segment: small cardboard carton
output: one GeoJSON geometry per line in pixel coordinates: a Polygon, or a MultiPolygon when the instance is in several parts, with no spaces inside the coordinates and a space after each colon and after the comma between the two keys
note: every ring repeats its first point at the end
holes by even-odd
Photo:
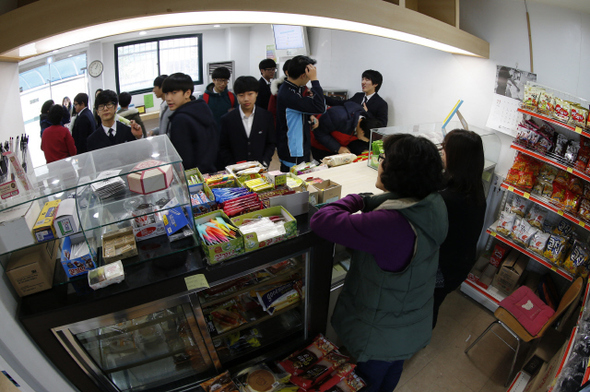
{"type": "Polygon", "coordinates": [[[62,241],[61,264],[68,278],[85,274],[90,270],[96,268],[96,263],[92,260],[96,260],[96,254],[93,245],[89,247],[88,252],[82,255],[74,256],[72,254],[72,247],[85,241],[84,236],[66,236],[62,241]]]}
{"type": "Polygon", "coordinates": [[[38,218],[33,228],[33,234],[35,235],[37,242],[42,242],[56,239],[57,237],[55,231],[54,225],[53,225],[56,212],[61,201],[62,200],[59,199],[55,200],[46,202],[40,213],[38,218]]]}
{"type": "Polygon", "coordinates": [[[287,173],[284,173],[278,170],[274,171],[272,171],[265,174],[265,175],[270,183],[271,183],[276,187],[286,186],[286,183],[287,173]]]}
{"type": "Polygon", "coordinates": [[[523,277],[524,271],[528,262],[528,258],[520,253],[518,252],[511,252],[504,261],[494,279],[493,286],[508,294],[512,293],[523,277]]]}
{"type": "Polygon", "coordinates": [[[314,185],[310,184],[307,185],[307,190],[309,193],[309,204],[313,205],[314,206],[318,204],[319,204],[319,191],[314,185]]]}
{"type": "Polygon", "coordinates": [[[35,238],[31,232],[37,220],[41,209],[38,200],[34,201],[0,212],[0,255],[18,249],[35,244],[35,238]]]}
{"type": "Polygon", "coordinates": [[[79,224],[78,215],[76,209],[76,200],[72,198],[69,198],[62,201],[59,205],[56,212],[54,222],[54,229],[58,237],[61,238],[71,235],[79,231],[79,224]]]}
{"type": "Polygon", "coordinates": [[[307,184],[300,178],[296,175],[292,173],[286,173],[285,180],[286,178],[286,184],[288,188],[294,191],[298,192],[302,192],[307,190],[307,184]]]}
{"type": "Polygon", "coordinates": [[[138,255],[135,237],[133,233],[133,227],[128,227],[115,231],[106,233],[102,235],[102,244],[103,258],[105,263],[109,263],[138,255]]]}
{"type": "Polygon", "coordinates": [[[326,180],[322,182],[314,184],[314,187],[318,189],[318,204],[323,204],[332,202],[340,199],[341,195],[342,186],[339,184],[331,180],[326,180]]]}
{"type": "Polygon", "coordinates": [[[130,191],[141,194],[148,194],[167,189],[170,185],[173,179],[173,172],[172,165],[166,164],[164,162],[156,160],[147,160],[136,165],[133,169],[134,172],[127,175],[127,179],[130,191]]]}
{"type": "Polygon", "coordinates": [[[188,183],[189,191],[191,194],[199,190],[198,186],[199,186],[204,183],[204,181],[203,176],[198,168],[194,168],[185,171],[185,175],[187,183],[188,183]]]}
{"type": "Polygon", "coordinates": [[[18,251],[12,253],[9,261],[6,267],[6,274],[18,295],[21,297],[49,289],[52,287],[57,253],[59,247],[57,241],[52,241],[47,243],[34,246],[18,251]]]}
{"type": "Polygon", "coordinates": [[[233,224],[237,225],[242,233],[244,240],[244,247],[246,252],[252,251],[295,237],[297,234],[297,222],[293,216],[282,206],[276,206],[265,209],[245,214],[232,218],[233,224]],[[263,217],[270,217],[273,216],[282,216],[285,221],[283,224],[284,230],[284,234],[263,240],[259,240],[258,236],[255,232],[245,233],[240,228],[246,221],[254,219],[259,219],[263,217]]]}
{"type": "Polygon", "coordinates": [[[192,212],[194,217],[216,210],[218,208],[216,203],[215,198],[209,186],[205,184],[199,184],[195,186],[191,192],[191,198],[192,212]],[[207,198],[209,200],[207,201],[202,200],[198,195],[202,191],[207,198]]]}
{"type": "MultiPolygon", "coordinates": [[[[212,245],[207,244],[200,238],[199,238],[204,254],[209,265],[214,265],[224,260],[238,256],[244,253],[244,241],[242,235],[238,231],[236,238],[228,241],[212,245]]],[[[227,215],[221,210],[217,210],[194,218],[195,229],[198,233],[198,226],[206,223],[213,219],[220,217],[229,224],[233,225],[233,224],[227,215]]]]}

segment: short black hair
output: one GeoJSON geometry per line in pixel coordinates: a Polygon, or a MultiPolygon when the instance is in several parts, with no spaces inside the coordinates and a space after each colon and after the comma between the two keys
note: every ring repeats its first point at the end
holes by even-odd
{"type": "Polygon", "coordinates": [[[228,79],[232,76],[228,68],[224,67],[219,67],[215,69],[214,69],[211,75],[212,79],[228,79]]]}
{"type": "Polygon", "coordinates": [[[360,126],[361,128],[364,132],[366,137],[369,137],[371,130],[372,129],[380,127],[380,123],[378,119],[364,117],[360,122],[360,126]]]}
{"type": "Polygon", "coordinates": [[[194,84],[192,79],[189,75],[182,73],[174,73],[167,77],[164,81],[162,85],[162,91],[165,93],[176,91],[180,91],[184,92],[190,90],[192,95],[194,88],[194,84]]]}
{"type": "Polygon", "coordinates": [[[316,64],[316,60],[313,59],[307,56],[299,55],[292,58],[288,70],[288,74],[290,78],[297,79],[302,75],[306,73],[306,69],[307,65],[312,64],[316,64]]]}
{"type": "Polygon", "coordinates": [[[441,190],[444,186],[443,169],[442,161],[437,148],[431,141],[423,137],[417,137],[410,134],[395,134],[386,138],[383,143],[385,159],[382,163],[382,173],[380,179],[384,186],[388,191],[397,193],[399,197],[408,197],[422,199],[434,192],[441,190]]]}
{"type": "Polygon", "coordinates": [[[44,102],[41,108],[41,114],[47,114],[52,106],[54,105],[54,101],[52,100],[48,100],[44,102]]]}
{"type": "Polygon", "coordinates": [[[114,91],[107,89],[99,93],[95,100],[95,102],[94,106],[97,111],[99,106],[99,105],[108,104],[108,103],[112,103],[116,105],[118,104],[118,99],[117,95],[114,91]]]}
{"type": "Polygon", "coordinates": [[[61,105],[54,105],[49,109],[48,118],[49,122],[53,125],[60,125],[64,114],[64,110],[61,105]]]}
{"type": "Polygon", "coordinates": [[[127,92],[121,92],[118,97],[120,106],[123,107],[128,107],[131,102],[132,98],[131,94],[127,92]]]}
{"type": "Polygon", "coordinates": [[[88,104],[88,95],[85,93],[78,93],[74,98],[74,103],[82,104],[83,103],[87,108],[88,104]]]}
{"type": "Polygon", "coordinates": [[[154,87],[158,87],[161,88],[164,80],[169,76],[167,75],[160,75],[155,78],[153,83],[154,87]]]}
{"type": "Polygon", "coordinates": [[[276,63],[274,60],[270,59],[265,59],[259,62],[259,70],[270,68],[276,68],[276,63]]]}
{"type": "Polygon", "coordinates": [[[258,93],[260,84],[258,80],[251,76],[240,76],[235,80],[233,87],[235,94],[240,94],[245,93],[251,91],[258,93]]]}
{"type": "Polygon", "coordinates": [[[370,69],[365,71],[362,74],[362,78],[365,78],[369,80],[374,84],[378,86],[375,87],[375,91],[378,92],[381,87],[383,82],[383,78],[380,72],[373,70],[370,69]]]}
{"type": "Polygon", "coordinates": [[[288,68],[291,62],[291,59],[287,59],[283,65],[282,69],[286,76],[288,73],[288,68]]]}

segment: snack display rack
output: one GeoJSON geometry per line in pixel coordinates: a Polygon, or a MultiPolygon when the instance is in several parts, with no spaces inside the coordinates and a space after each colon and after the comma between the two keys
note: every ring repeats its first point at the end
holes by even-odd
{"type": "MultiPolygon", "coordinates": [[[[138,255],[124,260],[125,281],[95,291],[89,288],[86,277],[67,278],[61,265],[57,262],[52,288],[21,298],[17,316],[31,338],[48,358],[77,389],[90,392],[145,390],[188,390],[223,369],[245,366],[254,361],[284,356],[326,329],[329,298],[331,264],[323,262],[332,258],[332,244],[316,236],[309,228],[309,220],[316,208],[311,207],[309,213],[295,216],[298,236],[211,266],[205,260],[194,235],[172,242],[164,235],[137,242],[138,255]],[[236,301],[253,289],[261,289],[295,277],[302,281],[299,297],[271,314],[256,308],[248,308],[241,313],[246,322],[217,334],[211,310],[229,301],[236,301]],[[248,286],[215,299],[203,297],[208,287],[215,289],[235,280],[255,275],[248,286]],[[258,344],[248,346],[239,338],[245,335],[254,338],[258,344]],[[289,268],[279,271],[272,266],[290,260],[289,268]]],[[[180,158],[166,136],[159,136],[81,155],[36,169],[38,191],[32,202],[44,202],[75,193],[82,238],[94,247],[97,266],[102,264],[100,247],[102,234],[130,226],[135,219],[148,216],[151,212],[130,213],[129,205],[136,206],[139,202],[152,203],[163,198],[176,198],[180,206],[191,206],[188,187],[180,158]],[[109,199],[102,199],[91,189],[96,182],[120,178],[124,182],[136,164],[152,158],[172,166],[173,180],[166,190],[140,195],[124,191],[109,199]],[[100,173],[110,170],[119,172],[100,177],[100,173]]],[[[12,249],[0,254],[0,261],[5,269],[12,249]]],[[[18,201],[5,208],[18,207],[25,202],[18,201]]]]}

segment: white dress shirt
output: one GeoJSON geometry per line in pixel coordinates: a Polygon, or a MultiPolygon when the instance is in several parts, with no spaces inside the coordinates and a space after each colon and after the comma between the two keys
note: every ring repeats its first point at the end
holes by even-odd
{"type": "Polygon", "coordinates": [[[251,131],[253,123],[255,111],[256,109],[256,105],[253,105],[253,110],[250,116],[246,116],[242,110],[241,106],[239,106],[240,117],[241,117],[247,137],[249,138],[251,131]]]}

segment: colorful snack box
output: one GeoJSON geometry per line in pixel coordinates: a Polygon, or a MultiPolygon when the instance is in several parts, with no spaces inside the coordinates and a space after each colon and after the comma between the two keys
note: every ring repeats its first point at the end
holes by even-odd
{"type": "Polygon", "coordinates": [[[55,231],[54,224],[54,218],[57,211],[57,207],[60,205],[61,199],[46,202],[32,230],[37,242],[42,242],[56,239],[57,237],[55,231]]]}
{"type": "Polygon", "coordinates": [[[336,369],[341,365],[347,362],[350,358],[334,351],[329,353],[321,360],[306,369],[301,374],[292,376],[290,380],[293,384],[297,385],[306,390],[319,383],[327,377],[336,369]]]}
{"type": "Polygon", "coordinates": [[[279,363],[285,371],[293,375],[301,374],[305,368],[322,359],[327,354],[337,349],[335,345],[320,334],[314,340],[309,346],[304,349],[294,353],[279,363]]]}

